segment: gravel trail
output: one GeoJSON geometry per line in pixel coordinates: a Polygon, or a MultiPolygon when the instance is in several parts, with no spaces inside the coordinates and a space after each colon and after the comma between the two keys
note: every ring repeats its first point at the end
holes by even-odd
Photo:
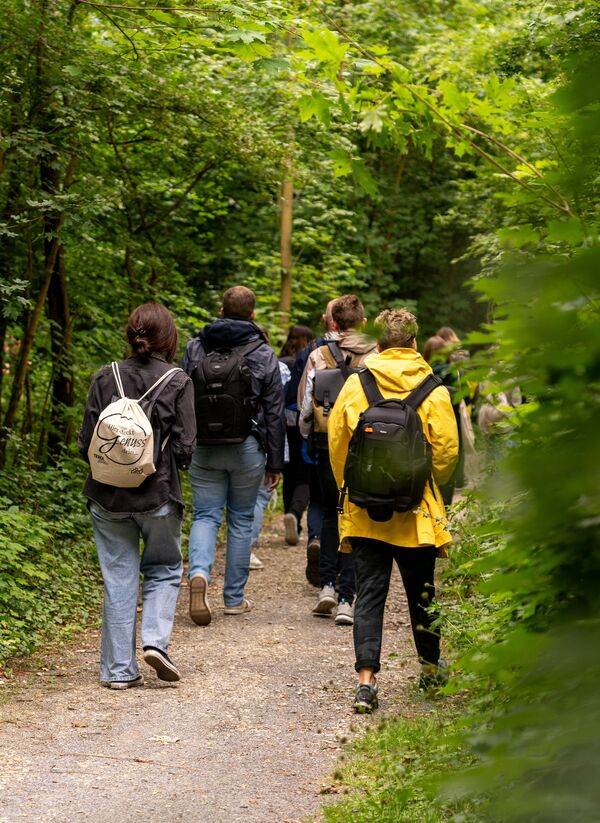
{"type": "Polygon", "coordinates": [[[355,717],[350,710],[354,684],[352,630],[311,615],[317,591],[304,580],[305,547],[285,548],[280,515],[266,525],[259,554],[266,567],[251,573],[247,593],[255,608],[245,616],[224,616],[222,610],[222,548],[218,554],[216,578],[209,591],[213,619],[209,627],[197,627],[189,620],[187,583],[182,587],[170,653],[183,675],[180,684],[165,684],[141,661],[147,685],[119,693],[98,686],[99,631],[84,632],[73,643],[48,657],[39,671],[19,673],[15,680],[0,689],[0,823],[125,823],[150,820],[202,823],[295,823],[317,819],[331,783],[331,776],[346,739],[362,732],[387,711],[414,713],[420,702],[414,685],[417,669],[399,576],[395,573],[386,616],[379,716],[355,717]]]}

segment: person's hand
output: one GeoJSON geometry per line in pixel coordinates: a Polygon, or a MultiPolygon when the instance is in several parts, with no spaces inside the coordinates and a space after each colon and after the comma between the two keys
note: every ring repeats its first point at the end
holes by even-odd
{"type": "Polygon", "coordinates": [[[265,486],[269,492],[273,491],[279,483],[280,477],[280,472],[274,472],[266,471],[264,481],[265,486]]]}

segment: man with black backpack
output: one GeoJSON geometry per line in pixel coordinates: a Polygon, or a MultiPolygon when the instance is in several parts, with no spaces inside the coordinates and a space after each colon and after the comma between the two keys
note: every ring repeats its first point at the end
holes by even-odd
{"type": "Polygon", "coordinates": [[[261,481],[270,490],[277,486],[284,461],[285,426],[283,391],[278,360],[254,320],[256,298],[251,289],[236,285],[224,293],[220,318],[206,326],[188,343],[182,364],[194,384],[197,430],[197,446],[190,469],[193,503],[193,519],[189,542],[190,616],[197,625],[208,625],[212,618],[207,596],[215,554],[218,530],[227,507],[227,549],[224,588],[224,614],[239,615],[250,610],[252,604],[243,596],[249,570],[254,509],[261,481]]]}
{"type": "Polygon", "coordinates": [[[407,309],[387,309],[377,317],[378,351],[365,359],[365,370],[348,378],[337,399],[329,423],[330,462],[340,491],[340,535],[344,545],[351,545],[357,584],[354,629],[354,639],[358,684],[353,708],[360,713],[369,713],[378,706],[375,675],[379,671],[384,610],[394,560],[398,564],[406,592],[414,640],[422,667],[420,686],[426,690],[446,681],[445,664],[440,658],[440,635],[432,628],[433,617],[428,608],[434,597],[434,572],[436,556],[445,556],[444,546],[451,540],[439,487],[452,475],[458,454],[458,433],[449,392],[416,350],[417,320],[407,309]]]}
{"type": "Polygon", "coordinates": [[[334,300],[330,307],[334,339],[330,339],[310,353],[298,390],[299,426],[301,434],[307,438],[311,454],[315,460],[323,515],[320,539],[319,572],[320,593],[312,614],[319,617],[331,617],[335,611],[335,624],[340,625],[351,625],[353,621],[355,585],[352,557],[338,553],[339,541],[337,508],[338,488],[331,470],[328,449],[328,433],[330,429],[330,416],[339,391],[350,374],[361,367],[366,356],[375,349],[375,342],[359,331],[365,321],[364,308],[357,296],[348,294],[334,300]]]}

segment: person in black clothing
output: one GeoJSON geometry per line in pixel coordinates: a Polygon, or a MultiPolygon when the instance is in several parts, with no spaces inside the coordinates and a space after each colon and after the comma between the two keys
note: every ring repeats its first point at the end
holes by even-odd
{"type": "MultiPolygon", "coordinates": [[[[319,570],[321,533],[323,516],[323,504],[319,479],[316,462],[309,454],[307,443],[303,440],[301,447],[302,458],[308,467],[309,487],[309,501],[307,515],[307,545],[306,549],[307,559],[305,572],[306,578],[310,584],[318,588],[320,587],[320,574],[319,570]]],[[[331,299],[328,303],[321,318],[326,330],[325,335],[315,340],[310,341],[308,345],[297,353],[294,363],[291,369],[291,378],[286,389],[286,409],[293,410],[297,420],[298,411],[297,398],[299,386],[310,354],[329,339],[337,338],[331,311],[335,299],[331,299]]]]}
{"type": "Polygon", "coordinates": [[[207,596],[215,554],[217,534],[227,507],[227,545],[224,593],[225,615],[240,615],[250,610],[251,604],[244,596],[244,589],[248,578],[254,509],[261,481],[270,490],[277,486],[284,461],[285,426],[283,390],[277,358],[254,321],[255,313],[255,296],[252,290],[237,285],[224,292],[220,318],[204,327],[187,345],[181,367],[191,376],[211,351],[246,350],[245,358],[250,377],[248,402],[252,410],[249,433],[242,442],[198,445],[193,457],[190,471],[193,499],[193,519],[189,545],[190,617],[197,625],[207,625],[212,618],[207,596]]]}
{"type": "Polygon", "coordinates": [[[447,333],[445,338],[439,333],[426,341],[423,348],[423,359],[431,365],[434,374],[438,375],[449,390],[457,426],[459,447],[458,460],[454,471],[448,481],[440,486],[440,491],[445,505],[449,506],[452,502],[455,489],[464,485],[464,472],[465,456],[462,437],[462,431],[460,415],[460,373],[451,365],[468,357],[468,353],[456,348],[460,341],[449,327],[442,327],[439,331],[447,333]]]}
{"type": "MultiPolygon", "coordinates": [[[[289,457],[283,471],[283,491],[285,539],[289,545],[298,545],[301,528],[301,518],[309,503],[309,465],[303,457],[303,440],[298,429],[296,398],[289,408],[286,402],[286,429],[289,457]]],[[[294,325],[290,329],[278,359],[292,370],[298,352],[304,350],[315,337],[314,333],[309,327],[302,325],[294,325]]]]}
{"type": "MultiPolygon", "coordinates": [[[[136,661],[136,620],[140,571],[143,577],[141,636],[145,660],[162,680],[175,681],[180,679],[179,673],[167,654],[183,566],[180,548],[183,505],[178,470],[188,470],[194,449],[196,432],[192,382],[183,371],[177,371],[157,396],[151,419],[154,437],[163,446],[156,472],[150,475],[137,488],[119,488],[94,480],[90,474],[85,483],[84,494],[87,498],[99,560],[104,580],[104,600],[100,673],[101,683],[112,689],[126,689],[145,683],[136,661]],[[144,545],[140,561],[139,550],[140,536],[144,545]]],[[[126,397],[138,398],[171,368],[168,362],[174,357],[177,345],[177,333],[173,319],[165,307],[157,303],[147,303],[135,309],[129,319],[126,333],[134,355],[118,365],[126,397]]],[[[111,366],[104,366],[93,378],[78,439],[78,449],[85,460],[100,412],[115,399],[117,388],[111,366]]]]}

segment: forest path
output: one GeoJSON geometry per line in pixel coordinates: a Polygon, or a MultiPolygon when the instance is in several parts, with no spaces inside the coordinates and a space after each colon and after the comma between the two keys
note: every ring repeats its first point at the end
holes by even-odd
{"type": "Polygon", "coordinates": [[[265,569],[251,572],[247,592],[255,608],[245,616],[223,616],[222,608],[223,548],[218,551],[216,578],[209,592],[214,617],[209,627],[197,627],[189,620],[187,582],[181,590],[170,652],[181,671],[182,681],[176,685],[157,681],[154,671],[141,662],[147,685],[119,693],[98,686],[99,631],[84,632],[71,646],[47,661],[43,670],[20,676],[0,693],[0,823],[78,823],[120,823],[149,820],[231,823],[257,821],[264,823],[291,823],[317,816],[344,740],[372,724],[385,711],[413,713],[420,702],[414,683],[417,669],[399,576],[394,574],[384,633],[381,712],[373,718],[354,716],[350,709],[354,686],[352,629],[311,615],[317,591],[304,580],[305,547],[285,548],[280,515],[265,526],[259,553],[265,569]]]}

